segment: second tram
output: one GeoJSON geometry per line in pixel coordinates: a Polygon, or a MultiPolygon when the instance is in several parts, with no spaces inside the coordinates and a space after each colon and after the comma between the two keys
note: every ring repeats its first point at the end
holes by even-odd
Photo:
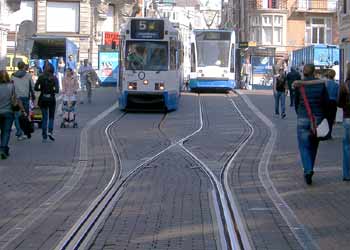
{"type": "Polygon", "coordinates": [[[235,52],[236,48],[235,43],[235,34],[233,31],[223,30],[194,30],[191,35],[191,70],[189,82],[189,86],[192,91],[198,91],[202,89],[212,89],[228,91],[234,88],[236,84],[235,77],[235,52]]]}
{"type": "Polygon", "coordinates": [[[120,60],[120,73],[119,86],[120,90],[119,105],[120,109],[155,107],[162,103],[168,111],[177,109],[179,100],[180,92],[183,82],[183,48],[179,33],[167,19],[141,18],[130,18],[121,32],[121,36],[120,49],[121,53],[120,60]]]}

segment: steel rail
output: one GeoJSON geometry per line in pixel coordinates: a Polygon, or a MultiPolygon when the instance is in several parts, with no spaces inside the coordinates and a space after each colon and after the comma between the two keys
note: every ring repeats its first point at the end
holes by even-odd
{"type": "MultiPolygon", "coordinates": [[[[229,244],[227,249],[236,250],[251,249],[248,238],[246,234],[246,230],[244,229],[241,217],[239,213],[233,211],[237,211],[237,206],[235,205],[235,201],[228,198],[233,195],[227,191],[231,191],[230,190],[228,182],[224,182],[223,178],[218,179],[215,175],[206,164],[202,161],[193,153],[182,144],[179,144],[183,150],[188,154],[196,161],[200,164],[202,171],[208,176],[216,191],[216,196],[219,197],[220,206],[219,207],[221,211],[222,220],[225,226],[225,233],[226,239],[229,244]]],[[[252,136],[254,130],[250,129],[250,133],[240,141],[231,154],[228,160],[225,164],[221,172],[221,176],[226,172],[227,166],[232,165],[232,162],[238,154],[245,146],[249,140],[252,136]]],[[[229,100],[235,105],[234,106],[242,117],[244,121],[244,119],[241,112],[238,108],[234,103],[232,99],[229,100]]]]}
{"type": "MultiPolygon", "coordinates": [[[[71,229],[54,250],[75,249],[85,249],[88,245],[99,225],[103,224],[109,214],[124,191],[126,187],[127,182],[138,173],[146,166],[155,160],[161,155],[176,146],[180,146],[189,156],[200,164],[200,168],[209,178],[216,192],[218,198],[216,202],[220,210],[220,220],[223,222],[225,234],[224,236],[227,243],[227,248],[231,250],[237,250],[248,249],[245,244],[242,244],[242,238],[244,239],[239,231],[243,228],[237,225],[237,221],[242,221],[236,217],[240,215],[233,212],[230,196],[227,192],[228,188],[226,183],[221,183],[222,179],[218,179],[206,164],[197,157],[188,149],[184,145],[189,139],[199,133],[203,128],[203,117],[202,102],[199,95],[200,127],[192,133],[172,143],[167,147],[138,165],[133,171],[129,172],[126,176],[117,178],[115,172],[108,185],[78,221],[71,229]]],[[[115,120],[108,125],[105,131],[113,156],[115,163],[115,168],[122,165],[116,144],[110,133],[110,128],[119,121],[115,120]]],[[[231,160],[240,152],[247,142],[247,138],[244,138],[238,145],[231,155],[231,160]]],[[[161,124],[157,127],[161,130],[161,124]]],[[[161,122],[165,120],[163,118],[161,122]]]]}
{"type": "MultiPolygon", "coordinates": [[[[105,220],[108,213],[115,205],[111,202],[117,200],[123,192],[125,188],[125,184],[135,175],[143,169],[143,168],[156,159],[162,154],[170,149],[187,140],[191,137],[199,132],[203,128],[201,123],[201,127],[192,133],[173,143],[172,143],[164,149],[146,160],[140,164],[133,170],[123,177],[116,178],[116,173],[114,173],[112,178],[109,183],[103,191],[94,201],[85,212],[73,226],[55,248],[55,250],[78,249],[84,249],[87,245],[89,241],[88,237],[92,237],[94,232],[101,223],[105,220]]],[[[115,169],[121,163],[120,158],[115,141],[114,140],[110,133],[110,128],[121,119],[117,120],[113,121],[106,127],[105,132],[107,136],[107,139],[111,148],[115,164],[115,169]]],[[[200,115],[202,112],[201,103],[199,99],[199,103],[200,115]]],[[[161,124],[157,128],[161,130],[161,124]]],[[[161,123],[163,122],[165,117],[162,118],[161,123]]]]}
{"type": "Polygon", "coordinates": [[[246,118],[240,110],[232,98],[228,97],[229,100],[237,111],[242,119],[249,127],[250,133],[241,140],[239,147],[235,149],[225,163],[223,169],[221,170],[220,177],[222,183],[224,184],[223,187],[225,191],[226,198],[229,202],[229,208],[231,215],[234,220],[234,224],[236,229],[236,231],[240,233],[237,235],[241,249],[248,250],[252,249],[250,240],[249,239],[246,227],[241,218],[242,218],[241,213],[238,206],[230,187],[229,182],[229,172],[232,166],[233,162],[236,158],[253,136],[255,131],[253,126],[251,124],[246,118]]]}

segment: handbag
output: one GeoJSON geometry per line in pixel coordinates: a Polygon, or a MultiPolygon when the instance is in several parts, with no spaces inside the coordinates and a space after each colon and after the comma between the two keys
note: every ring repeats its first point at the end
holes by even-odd
{"type": "Polygon", "coordinates": [[[325,118],[323,118],[323,119],[319,125],[316,125],[316,121],[315,118],[312,113],[311,108],[306,95],[304,86],[302,84],[300,87],[300,91],[303,98],[304,102],[308,115],[309,118],[311,122],[311,131],[312,135],[320,139],[320,140],[325,139],[329,132],[329,124],[327,119],[325,118]]]}
{"type": "Polygon", "coordinates": [[[20,110],[20,106],[19,101],[16,95],[14,86],[13,85],[11,100],[11,107],[14,112],[16,112],[20,110]]]}
{"type": "Polygon", "coordinates": [[[24,133],[29,139],[34,131],[34,125],[32,121],[30,120],[28,116],[22,115],[19,118],[19,120],[20,126],[24,133]]]}

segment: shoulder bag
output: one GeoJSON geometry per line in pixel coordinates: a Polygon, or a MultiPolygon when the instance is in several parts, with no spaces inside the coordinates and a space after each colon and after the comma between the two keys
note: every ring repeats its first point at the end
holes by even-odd
{"type": "Polygon", "coordinates": [[[326,138],[325,137],[328,135],[329,131],[329,127],[328,120],[325,118],[323,118],[323,119],[319,125],[316,125],[316,121],[314,116],[312,113],[310,105],[306,95],[304,85],[301,85],[300,87],[300,91],[303,98],[305,107],[307,111],[307,113],[311,123],[311,131],[312,135],[316,137],[321,140],[326,138]]]}
{"type": "Polygon", "coordinates": [[[11,107],[14,112],[16,112],[20,110],[20,106],[19,101],[17,97],[15,92],[15,88],[13,84],[11,99],[11,107]]]}

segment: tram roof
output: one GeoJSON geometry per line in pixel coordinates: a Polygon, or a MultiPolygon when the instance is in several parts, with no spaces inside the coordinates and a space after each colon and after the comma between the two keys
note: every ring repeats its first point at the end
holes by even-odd
{"type": "Polygon", "coordinates": [[[233,32],[233,30],[216,29],[195,29],[192,31],[196,33],[197,32],[233,32]]]}

